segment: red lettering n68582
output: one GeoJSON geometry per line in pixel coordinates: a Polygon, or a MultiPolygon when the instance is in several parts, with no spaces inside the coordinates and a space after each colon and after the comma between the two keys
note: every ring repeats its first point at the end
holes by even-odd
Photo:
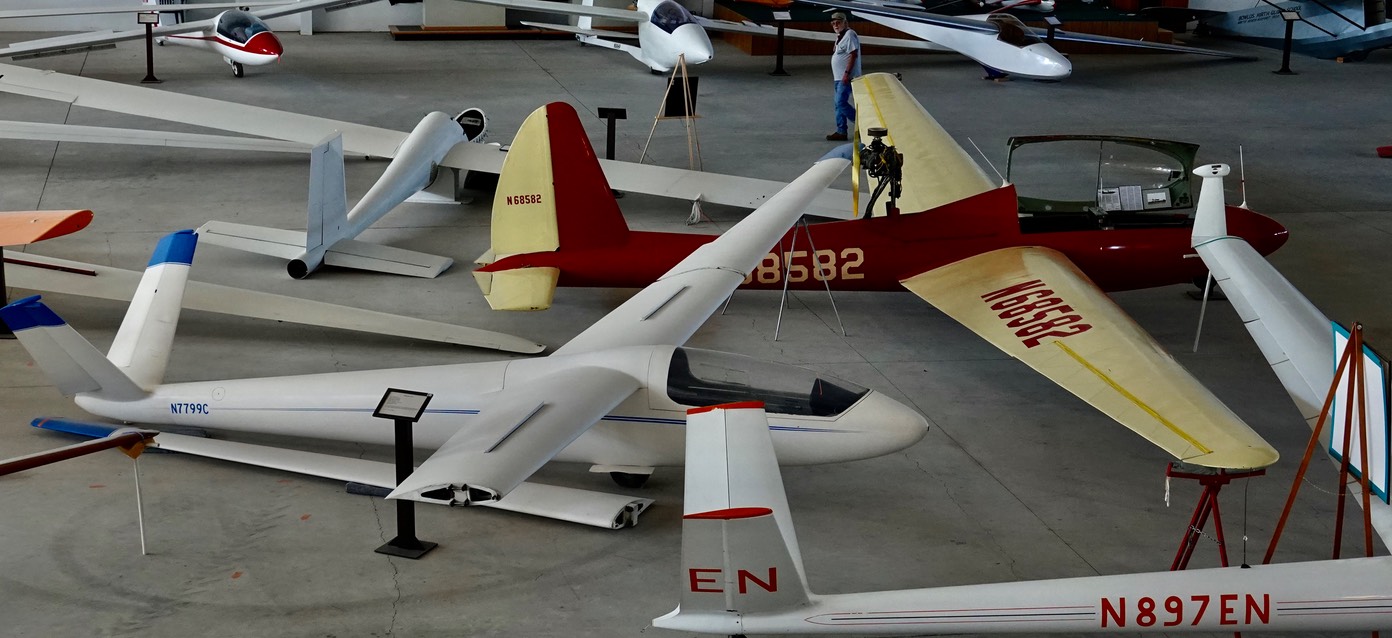
{"type": "Polygon", "coordinates": [[[542,195],[538,193],[533,194],[511,195],[506,196],[506,205],[516,205],[539,204],[542,200],[542,195]]]}
{"type": "Polygon", "coordinates": [[[1061,338],[1085,332],[1092,327],[1082,322],[1082,318],[1053,291],[1047,288],[1041,280],[1035,279],[984,294],[980,297],[1028,349],[1040,345],[1047,336],[1061,338]]]}

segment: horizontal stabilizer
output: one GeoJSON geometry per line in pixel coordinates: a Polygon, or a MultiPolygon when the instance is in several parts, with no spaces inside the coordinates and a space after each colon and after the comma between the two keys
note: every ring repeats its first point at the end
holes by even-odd
{"type": "MultiPolygon", "coordinates": [[[[546,346],[513,335],[399,315],[202,282],[191,281],[186,284],[183,306],[187,309],[316,326],[349,330],[530,354],[542,352],[546,346]]],[[[120,301],[130,301],[142,274],[128,270],[36,255],[5,251],[8,282],[12,287],[120,301]]]]}
{"type": "Polygon", "coordinates": [[[209,221],[197,230],[202,243],[282,258],[287,260],[296,258],[305,252],[306,236],[304,232],[278,229],[242,224],[216,221],[209,221]]]}
{"type": "Polygon", "coordinates": [[[134,459],[143,451],[146,442],[151,440],[158,433],[154,431],[130,429],[126,428],[118,430],[91,441],[86,441],[54,449],[46,450],[10,459],[0,460],[0,476],[11,474],[94,453],[113,448],[120,448],[134,459]]]}
{"type": "Polygon", "coordinates": [[[0,309],[0,317],[59,391],[68,396],[89,392],[108,399],[121,401],[142,399],[147,393],[141,388],[61,318],[35,296],[16,301],[0,309]]]}
{"type": "Polygon", "coordinates": [[[552,267],[535,267],[533,268],[519,268],[494,272],[474,271],[474,276],[491,309],[496,310],[521,311],[545,310],[551,306],[560,273],[559,269],[552,267]]]}
{"type": "Polygon", "coordinates": [[[454,264],[451,258],[355,240],[339,240],[325,254],[324,263],[333,266],[423,278],[434,278],[454,264]]]}
{"type": "MultiPolygon", "coordinates": [[[[340,240],[326,252],[323,263],[333,266],[393,274],[426,278],[434,278],[452,265],[453,259],[420,252],[354,240],[340,240]]],[[[198,230],[200,238],[205,243],[292,260],[305,254],[306,235],[302,232],[225,222],[210,221],[198,230]]]]}

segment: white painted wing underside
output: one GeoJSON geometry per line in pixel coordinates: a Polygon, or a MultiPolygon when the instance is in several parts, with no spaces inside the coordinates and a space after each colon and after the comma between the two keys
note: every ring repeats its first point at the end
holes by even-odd
{"type": "Polygon", "coordinates": [[[650,345],[682,345],[734,290],[802,214],[808,203],[840,174],[850,162],[837,158],[821,160],[771,199],[714,241],[700,247],[657,280],[559,349],[555,354],[572,354],[625,346],[650,345]]]}

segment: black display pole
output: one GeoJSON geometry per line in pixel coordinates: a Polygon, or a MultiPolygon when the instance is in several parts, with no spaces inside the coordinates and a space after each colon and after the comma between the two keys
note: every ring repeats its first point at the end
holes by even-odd
{"type": "MultiPolygon", "coordinates": [[[[621,108],[603,107],[598,107],[598,116],[606,120],[606,145],[605,158],[609,160],[615,160],[616,124],[616,120],[622,120],[626,119],[626,109],[621,108]]],[[[615,198],[622,198],[624,194],[620,191],[611,189],[611,192],[615,198]]]]}
{"type": "Polygon", "coordinates": [[[163,82],[154,76],[153,53],[153,28],[159,21],[159,14],[156,12],[142,12],[137,14],[138,23],[145,25],[145,41],[147,74],[140,82],[150,84],[163,82]]]}
{"type": "Polygon", "coordinates": [[[787,76],[791,75],[784,69],[784,58],[785,26],[786,22],[791,19],[791,13],[783,11],[774,11],[773,15],[777,23],[776,52],[776,65],[774,70],[769,74],[775,76],[787,76]]]}
{"type": "Polygon", "coordinates": [[[1296,73],[1290,69],[1290,60],[1292,48],[1293,32],[1293,27],[1296,22],[1302,20],[1298,11],[1286,11],[1282,10],[1280,15],[1285,21],[1285,29],[1282,62],[1281,68],[1273,73],[1281,75],[1295,75],[1296,73]]]}
{"type": "MultiPolygon", "coordinates": [[[[407,479],[414,470],[412,425],[417,422],[433,394],[396,389],[388,389],[373,414],[376,418],[389,418],[394,421],[395,435],[396,484],[399,485],[407,479]]],[[[416,528],[414,514],[414,500],[397,499],[397,536],[374,550],[378,553],[412,559],[418,559],[436,547],[437,543],[419,540],[416,536],[416,528]]]]}

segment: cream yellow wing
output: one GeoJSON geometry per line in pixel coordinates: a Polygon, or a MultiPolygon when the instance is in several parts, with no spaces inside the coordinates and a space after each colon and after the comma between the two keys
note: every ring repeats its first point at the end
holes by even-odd
{"type": "Polygon", "coordinates": [[[898,201],[899,208],[906,213],[920,212],[994,189],[998,186],[929,114],[923,107],[892,74],[876,73],[857,78],[851,83],[857,112],[856,123],[862,142],[869,144],[868,128],[883,127],[889,130],[884,143],[893,146],[904,155],[903,194],[898,201]]]}
{"type": "Polygon", "coordinates": [[[903,280],[901,284],[1011,355],[1184,462],[1217,468],[1244,469],[1265,467],[1277,461],[1278,453],[1180,365],[1062,254],[1048,248],[1024,247],[991,251],[903,280]]]}

